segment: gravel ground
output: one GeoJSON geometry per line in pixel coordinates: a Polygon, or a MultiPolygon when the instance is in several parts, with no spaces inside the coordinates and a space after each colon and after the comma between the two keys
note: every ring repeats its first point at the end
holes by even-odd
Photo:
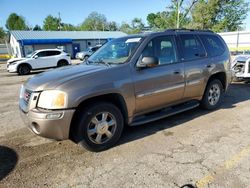
{"type": "Polygon", "coordinates": [[[18,110],[18,94],[21,83],[30,77],[6,73],[4,65],[0,63],[0,187],[26,187],[110,187],[165,187],[169,188],[182,187],[210,187],[241,188],[250,187],[250,107],[250,84],[238,83],[233,83],[225,97],[221,108],[211,112],[202,110],[198,108],[155,122],[136,127],[131,127],[126,129],[118,145],[106,151],[98,153],[91,153],[69,141],[57,142],[38,137],[29,131],[22,122],[18,110]]]}

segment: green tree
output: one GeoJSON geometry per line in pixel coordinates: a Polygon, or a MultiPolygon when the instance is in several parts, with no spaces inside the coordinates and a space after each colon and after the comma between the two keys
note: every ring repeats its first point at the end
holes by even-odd
{"type": "Polygon", "coordinates": [[[241,27],[243,23],[247,16],[247,14],[249,10],[249,3],[248,3],[243,0],[237,0],[239,1],[231,0],[199,0],[199,1],[194,7],[192,11],[192,18],[193,22],[192,22],[191,26],[198,29],[211,29],[215,31],[215,32],[230,31],[235,31],[241,27]]]}
{"type": "Polygon", "coordinates": [[[4,42],[7,35],[6,34],[3,28],[1,26],[0,28],[0,42],[3,43],[4,42]]]}
{"type": "Polygon", "coordinates": [[[95,31],[101,31],[106,29],[107,23],[107,17],[106,19],[105,15],[97,13],[98,12],[93,12],[88,15],[88,16],[83,22],[80,26],[81,31],[82,30],[95,31]]]}
{"type": "Polygon", "coordinates": [[[25,18],[21,16],[16,14],[17,13],[11,13],[8,18],[6,22],[6,28],[9,30],[28,30],[28,27],[25,22],[25,18]]]}
{"type": "Polygon", "coordinates": [[[43,24],[43,30],[50,31],[56,31],[60,30],[61,25],[60,24],[61,20],[59,18],[55,17],[51,16],[53,15],[49,15],[44,19],[43,24]]]}
{"type": "Polygon", "coordinates": [[[190,22],[190,12],[192,8],[197,1],[198,0],[192,0],[191,3],[192,4],[186,5],[188,4],[184,3],[184,0],[172,0],[170,6],[164,11],[156,13],[152,13],[148,14],[147,19],[149,25],[155,30],[162,30],[171,28],[175,28],[186,27],[190,22]]]}
{"type": "Polygon", "coordinates": [[[106,28],[106,30],[111,31],[117,31],[118,30],[118,26],[116,22],[112,21],[110,22],[108,22],[106,28]]]}
{"type": "Polygon", "coordinates": [[[35,31],[41,31],[42,29],[39,25],[35,25],[32,30],[35,31]]]}
{"type": "Polygon", "coordinates": [[[77,29],[74,25],[66,23],[61,23],[61,30],[64,31],[76,31],[77,29]]]}
{"type": "Polygon", "coordinates": [[[133,29],[132,28],[128,23],[124,22],[123,21],[119,29],[121,31],[128,34],[132,34],[133,33],[133,29]]]}

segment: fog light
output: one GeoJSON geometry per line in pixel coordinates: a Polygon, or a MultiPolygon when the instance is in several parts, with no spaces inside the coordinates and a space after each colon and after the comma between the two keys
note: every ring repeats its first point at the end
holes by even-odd
{"type": "Polygon", "coordinates": [[[46,115],[46,119],[53,119],[51,120],[60,119],[62,117],[63,113],[62,112],[60,113],[55,113],[46,115]]]}

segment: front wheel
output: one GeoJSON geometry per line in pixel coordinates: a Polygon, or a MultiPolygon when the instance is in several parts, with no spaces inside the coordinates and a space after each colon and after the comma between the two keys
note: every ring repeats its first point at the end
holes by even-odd
{"type": "Polygon", "coordinates": [[[29,74],[31,70],[29,66],[27,65],[20,65],[18,68],[18,74],[21,75],[25,75],[29,74]]]}
{"type": "Polygon", "coordinates": [[[120,110],[116,106],[111,103],[102,102],[100,103],[94,103],[85,108],[78,113],[76,122],[77,126],[77,131],[73,133],[79,141],[80,145],[87,149],[91,151],[100,151],[105,150],[111,147],[116,144],[120,137],[123,131],[124,123],[123,117],[120,110]]]}
{"type": "Polygon", "coordinates": [[[220,80],[216,79],[215,79],[210,82],[209,82],[207,86],[201,102],[201,107],[208,110],[212,110],[218,108],[220,106],[222,98],[223,98],[224,93],[222,84],[220,80]]]}

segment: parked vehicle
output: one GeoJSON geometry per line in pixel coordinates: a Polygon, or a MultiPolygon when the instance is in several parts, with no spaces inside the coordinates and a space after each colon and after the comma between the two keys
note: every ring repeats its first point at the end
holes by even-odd
{"type": "Polygon", "coordinates": [[[12,73],[16,73],[16,72],[20,75],[26,75],[30,73],[30,71],[35,70],[64,66],[72,64],[71,63],[70,55],[59,49],[43,49],[41,50],[37,50],[23,58],[13,58],[7,61],[7,71],[12,73]]]}
{"type": "Polygon", "coordinates": [[[237,55],[234,60],[232,64],[232,69],[233,73],[234,81],[250,81],[250,55],[237,55]]]}
{"type": "Polygon", "coordinates": [[[89,47],[86,51],[79,52],[77,53],[75,58],[78,59],[83,60],[88,58],[96,51],[101,47],[101,45],[97,45],[93,47],[89,47]]]}
{"type": "Polygon", "coordinates": [[[114,145],[119,139],[125,125],[136,126],[150,122],[200,106],[209,110],[216,109],[221,103],[223,95],[231,81],[230,59],[230,53],[223,39],[218,35],[209,31],[183,30],[169,30],[162,32],[128,36],[121,38],[115,39],[107,43],[91,56],[86,63],[58,70],[49,71],[35,76],[30,79],[22,86],[19,103],[25,122],[34,133],[41,136],[58,140],[70,139],[93,151],[99,151],[107,149],[114,145]]]}

